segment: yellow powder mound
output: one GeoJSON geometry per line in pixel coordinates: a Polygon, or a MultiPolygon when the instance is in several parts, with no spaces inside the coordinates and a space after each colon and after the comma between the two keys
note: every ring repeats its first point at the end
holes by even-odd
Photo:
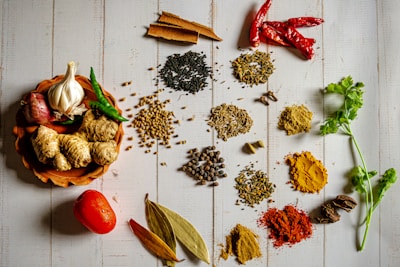
{"type": "Polygon", "coordinates": [[[327,184],[327,180],[328,176],[327,171],[322,162],[314,158],[314,156],[309,152],[303,152],[301,153],[296,153],[292,155],[286,157],[286,161],[290,167],[291,182],[296,190],[307,193],[312,193],[319,192],[327,184]]]}
{"type": "Polygon", "coordinates": [[[306,106],[302,105],[301,106],[293,105],[294,106],[286,107],[285,110],[280,115],[278,124],[278,128],[287,132],[287,135],[292,135],[304,132],[309,132],[311,128],[311,123],[313,114],[306,106]]]}

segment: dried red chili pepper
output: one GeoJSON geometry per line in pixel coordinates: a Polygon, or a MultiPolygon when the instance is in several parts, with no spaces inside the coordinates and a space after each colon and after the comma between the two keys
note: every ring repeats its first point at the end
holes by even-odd
{"type": "Polygon", "coordinates": [[[291,46],[285,39],[283,34],[278,31],[273,27],[265,23],[263,23],[261,33],[269,40],[271,40],[281,45],[286,46],[291,46]]]}
{"type": "Polygon", "coordinates": [[[309,60],[314,56],[314,50],[312,44],[310,44],[309,39],[305,37],[292,26],[288,26],[286,31],[285,33],[285,37],[309,60]]]}
{"type": "Polygon", "coordinates": [[[296,28],[301,27],[311,27],[319,25],[323,23],[325,21],[321,18],[311,17],[297,17],[295,18],[289,18],[287,21],[288,25],[292,26],[296,28]]]}
{"type": "Polygon", "coordinates": [[[250,32],[250,42],[251,46],[256,47],[260,44],[261,40],[260,39],[260,31],[265,17],[272,3],[272,1],[271,0],[267,0],[261,7],[258,11],[251,25],[250,32]]]}

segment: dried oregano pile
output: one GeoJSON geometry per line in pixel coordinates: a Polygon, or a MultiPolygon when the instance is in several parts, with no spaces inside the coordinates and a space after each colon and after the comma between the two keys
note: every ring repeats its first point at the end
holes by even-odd
{"type": "Polygon", "coordinates": [[[178,91],[185,91],[194,94],[203,89],[208,85],[207,80],[211,73],[211,68],[205,63],[206,56],[205,54],[191,51],[189,51],[182,55],[180,54],[175,54],[168,56],[166,61],[164,65],[161,69],[159,74],[162,79],[167,87],[174,89],[178,91]]]}
{"type": "Polygon", "coordinates": [[[253,124],[253,120],[245,109],[241,109],[234,105],[229,105],[224,103],[211,109],[211,114],[208,121],[208,125],[212,127],[217,131],[218,137],[225,141],[229,138],[242,134],[249,132],[253,124]]]}
{"type": "Polygon", "coordinates": [[[257,50],[254,52],[244,53],[242,54],[232,62],[233,73],[236,78],[241,82],[245,83],[249,85],[255,85],[262,84],[267,82],[269,77],[274,71],[274,67],[272,62],[270,58],[270,54],[257,50]]]}

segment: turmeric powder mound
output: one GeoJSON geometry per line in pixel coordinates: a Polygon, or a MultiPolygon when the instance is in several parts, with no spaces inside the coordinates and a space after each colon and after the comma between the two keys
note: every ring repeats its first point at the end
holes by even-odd
{"type": "Polygon", "coordinates": [[[257,238],[259,237],[248,228],[239,224],[238,224],[231,230],[230,235],[226,236],[226,243],[225,247],[221,251],[220,257],[227,260],[230,255],[234,255],[237,257],[237,261],[241,264],[245,264],[246,262],[255,258],[261,257],[261,253],[257,238]]]}
{"type": "Polygon", "coordinates": [[[327,171],[322,162],[318,160],[309,152],[303,152],[301,153],[296,153],[290,156],[286,156],[286,161],[290,168],[291,182],[296,190],[307,193],[318,193],[327,184],[327,180],[328,176],[327,171]]]}
{"type": "Polygon", "coordinates": [[[278,124],[278,128],[287,132],[287,135],[291,135],[298,134],[304,132],[309,132],[311,128],[311,124],[313,113],[304,105],[292,105],[294,106],[286,107],[285,110],[281,113],[278,124]]]}

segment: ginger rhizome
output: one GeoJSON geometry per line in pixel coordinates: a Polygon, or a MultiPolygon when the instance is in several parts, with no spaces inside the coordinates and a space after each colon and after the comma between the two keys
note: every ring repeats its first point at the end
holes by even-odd
{"type": "Polygon", "coordinates": [[[41,163],[53,165],[58,171],[65,171],[75,168],[87,167],[92,162],[102,166],[110,164],[116,160],[118,155],[117,144],[114,140],[116,134],[118,130],[118,123],[107,118],[103,115],[97,118],[93,112],[89,109],[85,114],[82,124],[76,133],[70,134],[60,134],[48,127],[40,125],[31,138],[32,144],[37,157],[41,163]]]}

